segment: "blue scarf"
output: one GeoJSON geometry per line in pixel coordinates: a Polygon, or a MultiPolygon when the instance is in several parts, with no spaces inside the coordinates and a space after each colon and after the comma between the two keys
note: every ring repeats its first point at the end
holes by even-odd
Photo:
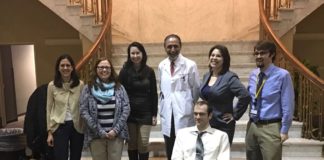
{"type": "MultiPolygon", "coordinates": [[[[114,91],[115,83],[113,82],[109,83],[102,83],[103,87],[106,90],[102,91],[99,87],[97,90],[94,88],[94,85],[91,89],[92,95],[98,100],[104,104],[108,103],[112,98],[114,95],[114,91]]],[[[96,79],[96,82],[99,83],[100,83],[99,79],[96,79]]]]}

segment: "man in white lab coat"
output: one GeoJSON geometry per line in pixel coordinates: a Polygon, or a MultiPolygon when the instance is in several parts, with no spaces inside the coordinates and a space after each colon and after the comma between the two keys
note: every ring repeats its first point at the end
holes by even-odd
{"type": "Polygon", "coordinates": [[[158,69],[160,78],[160,112],[162,132],[164,136],[165,143],[168,160],[171,160],[173,146],[175,141],[175,137],[177,130],[195,125],[194,121],[193,110],[194,105],[198,99],[198,93],[200,80],[199,79],[199,75],[196,63],[190,59],[186,58],[180,53],[181,49],[181,40],[179,36],[174,34],[171,34],[166,37],[164,41],[164,45],[168,58],[167,58],[160,62],[158,69]]]}

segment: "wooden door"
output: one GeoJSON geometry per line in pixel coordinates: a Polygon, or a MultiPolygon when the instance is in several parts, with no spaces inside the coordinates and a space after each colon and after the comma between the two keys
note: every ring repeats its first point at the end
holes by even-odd
{"type": "Polygon", "coordinates": [[[14,82],[13,66],[12,61],[12,57],[10,45],[3,45],[1,46],[0,47],[0,53],[1,59],[0,57],[1,63],[1,70],[3,86],[2,91],[3,89],[4,109],[5,115],[4,119],[1,115],[3,123],[1,124],[8,123],[14,121],[16,121],[18,117],[17,115],[16,98],[14,82]]]}

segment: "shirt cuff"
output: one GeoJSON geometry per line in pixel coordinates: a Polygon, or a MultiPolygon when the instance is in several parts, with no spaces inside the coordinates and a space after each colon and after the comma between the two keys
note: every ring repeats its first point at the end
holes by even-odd
{"type": "Polygon", "coordinates": [[[282,134],[288,134],[289,127],[287,126],[282,126],[280,132],[282,134]]]}

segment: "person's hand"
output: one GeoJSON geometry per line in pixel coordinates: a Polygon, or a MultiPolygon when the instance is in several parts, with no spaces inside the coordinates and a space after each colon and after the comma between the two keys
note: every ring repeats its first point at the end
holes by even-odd
{"type": "Polygon", "coordinates": [[[50,130],[48,133],[47,142],[48,146],[53,147],[54,147],[54,139],[52,134],[50,130]]]}
{"type": "Polygon", "coordinates": [[[112,140],[113,139],[117,136],[116,132],[114,130],[110,130],[106,135],[107,138],[112,140]]]}
{"type": "Polygon", "coordinates": [[[281,138],[281,143],[283,143],[289,138],[288,134],[281,134],[283,133],[280,134],[281,138]]]}
{"type": "Polygon", "coordinates": [[[157,120],[156,116],[153,116],[152,119],[152,126],[156,126],[157,122],[157,120]]]}
{"type": "Polygon", "coordinates": [[[228,125],[232,120],[233,122],[234,118],[232,114],[230,113],[225,113],[222,118],[223,118],[224,122],[225,120],[228,125]]]}

